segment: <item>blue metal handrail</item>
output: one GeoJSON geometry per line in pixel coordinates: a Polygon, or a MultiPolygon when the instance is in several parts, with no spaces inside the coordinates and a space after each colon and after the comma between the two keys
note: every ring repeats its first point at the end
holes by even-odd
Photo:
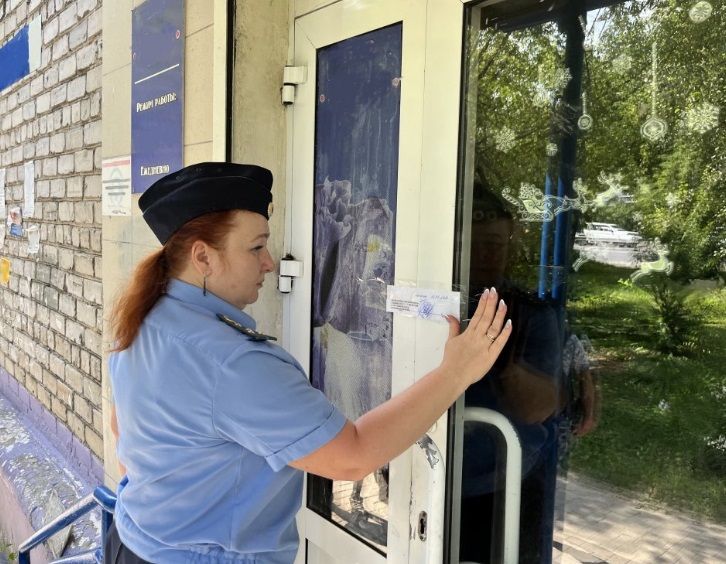
{"type": "Polygon", "coordinates": [[[98,486],[93,493],[88,495],[39,530],[19,546],[18,564],[30,564],[30,551],[37,546],[62,530],[98,506],[102,508],[101,546],[86,552],[54,561],[55,564],[71,564],[92,563],[103,564],[103,548],[105,544],[107,532],[112,522],[116,501],[116,496],[111,490],[104,486],[98,486]]]}

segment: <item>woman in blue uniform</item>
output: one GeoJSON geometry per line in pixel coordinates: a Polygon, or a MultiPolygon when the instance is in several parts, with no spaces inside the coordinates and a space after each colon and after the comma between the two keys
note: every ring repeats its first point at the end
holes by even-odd
{"type": "Polygon", "coordinates": [[[469,386],[489,370],[511,332],[511,322],[505,322],[506,307],[492,290],[485,293],[467,329],[460,335],[457,319],[449,318],[450,332],[441,365],[409,388],[353,422],[346,419],[321,392],[312,387],[299,364],[288,353],[255,330],[255,321],[242,310],[256,300],[266,274],[275,268],[267,247],[272,174],[259,166],[227,163],[200,163],[157,180],[138,200],[146,221],[163,246],[141,262],[112,312],[115,348],[109,360],[114,406],[112,421],[120,461],[126,476],[120,485],[114,525],[106,547],[107,562],[228,562],[288,564],[294,561],[298,540],[294,517],[301,504],[303,470],[331,479],[358,480],[395,458],[418,439],[469,386]]]}

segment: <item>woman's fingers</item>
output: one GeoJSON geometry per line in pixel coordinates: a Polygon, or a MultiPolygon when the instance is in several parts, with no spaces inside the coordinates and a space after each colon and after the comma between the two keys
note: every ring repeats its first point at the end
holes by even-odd
{"type": "Polygon", "coordinates": [[[449,325],[449,339],[456,337],[460,332],[460,323],[458,319],[452,315],[445,315],[446,319],[449,325]]]}
{"type": "Polygon", "coordinates": [[[494,359],[498,358],[502,351],[512,331],[512,324],[511,319],[507,320],[498,336],[492,343],[488,353],[492,353],[494,359]]]}
{"type": "Polygon", "coordinates": [[[495,340],[500,333],[504,325],[507,307],[503,300],[499,300],[494,318],[486,331],[486,335],[489,339],[491,341],[495,340]]]}
{"type": "Polygon", "coordinates": [[[497,290],[493,287],[490,289],[485,290],[481,297],[475,313],[470,322],[468,328],[473,331],[478,331],[482,329],[486,329],[490,326],[496,310],[497,296],[497,290]]]}
{"type": "Polygon", "coordinates": [[[471,319],[468,325],[467,330],[475,330],[480,323],[484,315],[484,311],[486,304],[488,301],[490,291],[487,289],[481,295],[476,309],[474,314],[471,319]]]}
{"type": "Polygon", "coordinates": [[[449,323],[449,338],[447,342],[442,364],[449,366],[452,372],[466,378],[468,385],[482,378],[490,369],[502,351],[512,331],[511,321],[505,321],[507,308],[502,300],[498,300],[496,291],[492,288],[483,294],[476,310],[466,330],[459,336],[459,322],[451,316],[446,316],[449,323]]]}

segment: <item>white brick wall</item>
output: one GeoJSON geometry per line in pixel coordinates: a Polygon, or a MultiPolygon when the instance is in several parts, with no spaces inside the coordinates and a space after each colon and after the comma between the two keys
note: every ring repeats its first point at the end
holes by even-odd
{"type": "Polygon", "coordinates": [[[35,160],[36,188],[36,214],[24,222],[40,224],[41,250],[37,256],[28,256],[26,240],[7,237],[0,254],[12,260],[12,276],[8,286],[0,286],[0,364],[98,456],[103,459],[101,408],[101,331],[103,323],[101,274],[100,171],[101,116],[101,3],[97,0],[8,0],[7,13],[0,26],[0,46],[31,19],[40,14],[42,31],[41,68],[0,93],[0,167],[6,169],[6,198],[8,207],[23,204],[23,163],[35,160]]]}

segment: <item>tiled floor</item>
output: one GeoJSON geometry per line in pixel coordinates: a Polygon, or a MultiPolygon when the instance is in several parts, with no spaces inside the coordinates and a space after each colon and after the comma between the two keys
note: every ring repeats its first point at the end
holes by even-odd
{"type": "MultiPolygon", "coordinates": [[[[566,513],[564,527],[555,534],[555,545],[563,550],[555,550],[554,562],[560,564],[612,564],[641,563],[726,564],[726,527],[699,521],[694,517],[651,507],[640,500],[628,497],[603,485],[570,473],[569,477],[559,485],[565,488],[566,513]]],[[[382,480],[376,481],[371,474],[361,483],[360,496],[353,495],[356,488],[354,482],[335,482],[333,493],[334,502],[333,520],[364,537],[374,545],[384,545],[385,526],[388,510],[385,491],[381,492],[382,480]]]]}
{"type": "Polygon", "coordinates": [[[691,516],[649,507],[640,500],[629,498],[602,485],[571,474],[566,482],[566,503],[567,511],[563,530],[556,534],[555,542],[561,544],[564,550],[561,564],[592,563],[623,564],[628,563],[668,563],[701,564],[726,562],[726,527],[710,523],[700,522],[691,516]]]}

